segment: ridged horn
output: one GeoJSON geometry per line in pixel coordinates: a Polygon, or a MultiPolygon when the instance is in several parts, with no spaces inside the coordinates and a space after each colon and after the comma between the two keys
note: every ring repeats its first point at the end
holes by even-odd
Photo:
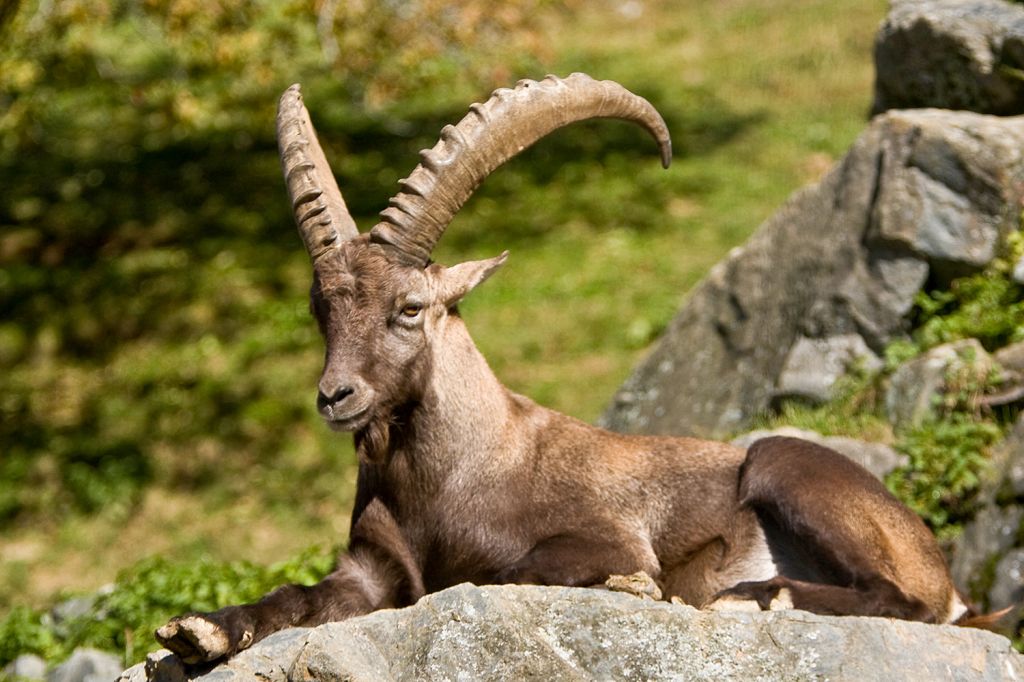
{"type": "Polygon", "coordinates": [[[613,81],[597,81],[583,73],[575,73],[564,79],[549,75],[541,81],[522,80],[512,89],[498,89],[484,104],[472,104],[469,112],[458,124],[445,126],[435,147],[420,152],[422,161],[407,178],[400,181],[401,191],[390,200],[388,208],[381,212],[381,221],[370,230],[372,241],[393,246],[402,259],[412,264],[425,264],[447,226],[480,183],[499,166],[549,133],[571,123],[591,118],[617,118],[634,122],[645,128],[658,142],[663,166],[667,168],[671,160],[671,140],[664,120],[647,100],[632,93],[613,81]]]}
{"type": "Polygon", "coordinates": [[[280,99],[277,116],[277,134],[283,172],[298,229],[311,259],[315,263],[324,255],[339,247],[341,243],[358,235],[358,229],[349,212],[318,140],[308,112],[303,102],[299,84],[294,84],[286,90],[280,99]]]}

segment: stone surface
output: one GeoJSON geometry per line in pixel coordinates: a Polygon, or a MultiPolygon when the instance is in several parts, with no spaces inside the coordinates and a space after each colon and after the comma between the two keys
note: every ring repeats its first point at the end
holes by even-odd
{"type": "Polygon", "coordinates": [[[801,438],[835,450],[861,465],[880,479],[895,469],[906,464],[908,460],[907,456],[884,444],[867,442],[852,438],[832,436],[824,436],[814,431],[792,427],[781,427],[776,429],[751,431],[730,441],[736,446],[746,448],[762,438],[775,435],[801,438]]]}
{"type": "Polygon", "coordinates": [[[795,363],[787,363],[797,345],[857,334],[876,355],[891,341],[905,334],[914,297],[930,277],[952,276],[979,267],[994,252],[999,236],[1016,228],[1024,178],[1024,117],[1002,118],[965,112],[919,110],[889,112],[876,118],[843,159],[820,184],[798,192],[741,247],[733,250],[691,294],[656,346],[617,392],[600,423],[621,432],[726,436],[742,431],[780,393],[780,377],[795,363]]]}
{"type": "Polygon", "coordinates": [[[84,617],[103,619],[103,614],[97,613],[96,606],[102,596],[110,593],[114,588],[113,584],[108,584],[101,587],[92,594],[74,597],[63,601],[54,606],[47,614],[53,626],[55,634],[59,637],[66,637],[70,634],[68,624],[84,617]]]}
{"type": "Polygon", "coordinates": [[[1024,373],[1024,341],[1020,341],[1009,345],[999,349],[993,354],[993,359],[1001,366],[1006,369],[1016,372],[1024,373]]]}
{"type": "Polygon", "coordinates": [[[955,584],[962,589],[969,591],[972,581],[982,574],[991,560],[1014,546],[1024,517],[1024,509],[1015,506],[1005,507],[990,505],[981,509],[957,539],[953,547],[950,568],[955,584]]]}
{"type": "MultiPolygon", "coordinates": [[[[712,613],[606,591],[555,587],[462,585],[425,597],[418,605],[295,632],[293,644],[270,656],[260,651],[265,645],[277,650],[281,643],[262,642],[226,664],[194,679],[202,682],[246,680],[347,680],[352,682],[398,680],[594,680],[745,679],[772,680],[818,679],[853,680],[939,679],[1010,680],[1024,677],[1024,661],[1002,636],[977,630],[871,618],[830,618],[797,611],[754,613],[712,613]]],[[[142,665],[133,668],[123,680],[136,680],[142,665]]],[[[149,680],[168,682],[180,679],[154,674],[149,680]]]]}
{"type": "Polygon", "coordinates": [[[996,565],[993,585],[989,591],[989,602],[991,610],[997,610],[1007,607],[1015,607],[1018,617],[1024,608],[1024,548],[1016,548],[1003,555],[996,565]]]}
{"type": "Polygon", "coordinates": [[[1019,73],[1024,66],[1024,7],[999,0],[894,0],[876,38],[875,50],[876,78],[873,114],[893,108],[935,107],[1004,115],[1024,113],[1024,83],[1019,73]]]}
{"type": "Polygon", "coordinates": [[[832,389],[836,382],[855,366],[872,373],[881,369],[883,363],[858,334],[842,334],[820,339],[811,339],[801,336],[797,338],[785,360],[777,382],[776,397],[798,397],[824,403],[832,397],[832,389]]]}
{"type": "Polygon", "coordinates": [[[110,653],[86,648],[75,650],[69,659],[52,670],[47,677],[47,682],[108,682],[117,679],[123,668],[121,660],[110,653]]]}
{"type": "Polygon", "coordinates": [[[1005,477],[998,495],[1002,499],[1018,499],[1024,502],[1024,413],[1018,419],[1013,428],[1000,446],[1001,454],[1005,459],[1005,477]]]}
{"type": "Polygon", "coordinates": [[[1021,166],[1020,130],[1003,140],[999,134],[1002,118],[976,116],[972,125],[946,129],[942,122],[953,113],[930,109],[916,112],[914,140],[892,135],[883,140],[873,226],[875,239],[905,244],[916,254],[927,259],[933,270],[947,278],[982,267],[994,257],[1000,236],[1008,226],[1008,220],[1017,221],[1017,207],[1007,203],[1008,195],[1000,174],[1006,169],[1021,166]]]}
{"type": "Polygon", "coordinates": [[[886,395],[886,410],[889,420],[897,426],[918,424],[935,414],[935,407],[946,389],[948,378],[955,376],[982,384],[992,367],[992,359],[978,341],[973,338],[934,347],[919,357],[902,364],[893,374],[886,395]]]}
{"type": "Polygon", "coordinates": [[[33,682],[45,680],[47,667],[45,660],[38,656],[31,654],[24,654],[19,656],[5,666],[0,674],[0,679],[17,679],[26,682],[33,682]]]}

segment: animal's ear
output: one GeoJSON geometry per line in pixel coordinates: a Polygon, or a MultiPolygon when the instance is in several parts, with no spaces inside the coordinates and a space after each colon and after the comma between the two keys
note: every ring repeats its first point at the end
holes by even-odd
{"type": "Polygon", "coordinates": [[[442,271],[441,276],[439,300],[443,301],[446,306],[450,307],[456,304],[473,289],[483,282],[501,266],[508,259],[508,250],[499,256],[490,259],[460,263],[442,271]]]}

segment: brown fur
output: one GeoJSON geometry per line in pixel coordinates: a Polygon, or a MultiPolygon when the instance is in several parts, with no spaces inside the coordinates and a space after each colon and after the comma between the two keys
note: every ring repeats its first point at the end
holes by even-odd
{"type": "Polygon", "coordinates": [[[747,453],[724,443],[685,438],[631,437],[607,432],[539,406],[501,386],[474,345],[456,309],[457,301],[501,264],[504,257],[450,268],[401,265],[362,236],[317,262],[311,305],[327,344],[318,405],[332,427],[355,431],[360,467],[350,546],[334,573],[314,587],[285,586],[256,603],[204,615],[227,634],[232,651],[204,651],[166,625],[160,640],[186,657],[218,658],[287,625],[310,625],[413,602],[423,594],[461,582],[593,585],[612,575],[646,571],[662,586],[665,600],[676,596],[699,607],[744,599],[768,609],[785,595],[794,607],[827,614],[881,615],[933,622],[952,621],[956,595],[937,543],[921,522],[865,470],[826,448],[790,438],[769,438],[754,444],[747,453]]]}

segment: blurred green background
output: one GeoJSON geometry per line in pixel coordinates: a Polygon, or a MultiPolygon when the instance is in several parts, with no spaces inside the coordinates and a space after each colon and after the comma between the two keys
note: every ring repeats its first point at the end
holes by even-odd
{"type": "Polygon", "coordinates": [[[276,101],[283,88],[298,81],[350,207],[365,230],[444,124],[461,118],[469,104],[520,78],[581,71],[618,81],[655,103],[672,131],[677,159],[669,171],[661,170],[653,143],[642,131],[616,121],[578,124],[542,142],[491,176],[455,221],[435,255],[443,264],[512,250],[510,263],[463,306],[472,333],[502,381],[544,404],[592,421],[707,268],[738,244],[795,189],[822,176],[864,126],[871,98],[873,38],[886,10],[885,0],[851,3],[805,0],[650,1],[634,0],[389,1],[287,0],[9,0],[0,4],[0,617],[50,605],[62,595],[94,590],[131,566],[141,575],[163,560],[191,566],[226,560],[278,563],[317,543],[327,548],[344,542],[355,476],[351,437],[330,433],[315,414],[314,393],[323,350],[307,310],[308,264],[288,209],[273,136],[276,101]]]}

